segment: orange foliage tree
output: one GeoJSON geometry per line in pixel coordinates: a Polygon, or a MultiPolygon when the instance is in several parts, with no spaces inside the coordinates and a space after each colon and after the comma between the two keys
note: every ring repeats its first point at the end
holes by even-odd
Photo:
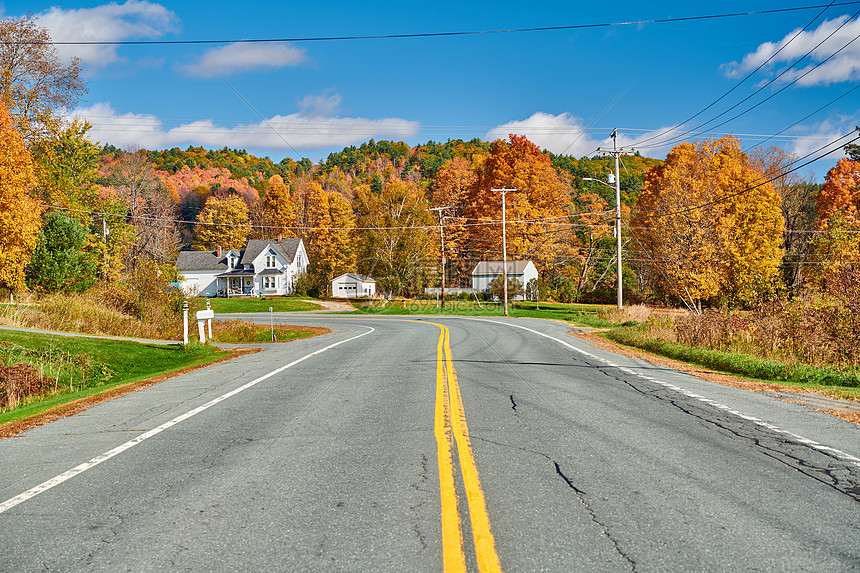
{"type": "Polygon", "coordinates": [[[645,251],[656,287],[677,295],[692,309],[701,309],[701,301],[722,296],[732,302],[750,303],[773,288],[782,256],[782,234],[784,225],[779,196],[741,150],[737,138],[728,137],[694,144],[686,143],[673,147],[664,164],[647,171],[643,190],[635,205],[635,215],[631,225],[634,238],[645,251]]]}
{"type": "Polygon", "coordinates": [[[466,256],[460,256],[461,250],[467,243],[467,227],[462,224],[466,219],[465,203],[468,192],[476,182],[477,178],[472,161],[458,156],[441,165],[432,186],[432,203],[434,207],[445,207],[443,214],[445,249],[444,255],[448,261],[446,269],[446,276],[454,275],[455,279],[454,284],[467,284],[471,279],[472,259],[466,256]]]}
{"type": "Polygon", "coordinates": [[[832,278],[849,264],[857,265],[860,255],[860,162],[843,157],[826,175],[825,182],[818,195],[818,204],[816,228],[817,233],[811,249],[817,263],[815,276],[820,280],[832,278]]]}
{"type": "Polygon", "coordinates": [[[574,203],[575,214],[573,218],[577,239],[570,269],[575,272],[575,286],[577,294],[587,290],[594,291],[614,268],[611,260],[600,260],[603,253],[612,252],[612,257],[616,257],[616,250],[612,240],[613,234],[614,212],[599,193],[583,192],[578,195],[574,203]]]}
{"type": "Polygon", "coordinates": [[[13,290],[23,289],[25,280],[24,269],[28,262],[30,254],[36,245],[40,223],[41,206],[31,193],[36,184],[36,180],[30,155],[22,137],[16,128],[15,121],[6,107],[0,104],[0,285],[13,290]]]}
{"type": "Polygon", "coordinates": [[[468,227],[470,246],[486,260],[502,260],[502,235],[501,222],[502,214],[501,193],[492,189],[505,188],[516,189],[506,193],[507,247],[510,259],[531,260],[543,271],[556,265],[561,258],[569,255],[570,230],[568,224],[570,198],[568,185],[560,179],[551,162],[551,158],[525,137],[510,135],[510,141],[498,140],[491,145],[489,155],[476,166],[477,177],[466,196],[465,212],[469,218],[486,222],[486,225],[468,227]]]}

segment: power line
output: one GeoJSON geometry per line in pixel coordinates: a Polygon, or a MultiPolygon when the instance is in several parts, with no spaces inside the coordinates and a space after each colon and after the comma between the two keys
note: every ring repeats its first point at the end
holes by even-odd
{"type": "MultiPolygon", "coordinates": [[[[720,127],[727,124],[757,108],[786,90],[817,69],[825,64],[857,40],[860,36],[859,34],[825,59],[810,67],[807,71],[764,99],[726,120],[718,124],[714,128],[720,127]]],[[[748,101],[775,82],[807,57],[855,17],[860,14],[860,9],[852,17],[847,20],[823,40],[810,50],[806,54],[750,95],[711,119],[690,130],[687,134],[716,120],[748,101]]],[[[670,139],[656,144],[644,146],[636,145],[642,148],[653,148],[672,144],[682,140],[685,134],[670,139]]]]}
{"type": "Polygon", "coordinates": [[[805,26],[800,30],[786,43],[771,55],[768,59],[747,75],[738,83],[700,111],[672,128],[642,141],[638,142],[639,147],[646,142],[656,139],[678,128],[691,121],[718,103],[729,95],[743,84],[768,63],[804,31],[823,15],[828,8],[834,4],[831,2],[805,26]]]}
{"type": "Polygon", "coordinates": [[[113,45],[117,46],[134,45],[179,45],[285,43],[333,41],[377,40],[384,39],[406,39],[520,33],[574,30],[634,26],[649,24],[675,23],[784,13],[840,6],[846,6],[860,4],[860,0],[822,5],[814,5],[754,11],[724,13],[708,15],[626,21],[508,29],[392,34],[268,38],[250,39],[214,39],[192,40],[121,40],[99,41],[54,41],[48,42],[28,41],[11,43],[22,45],[113,45]]]}

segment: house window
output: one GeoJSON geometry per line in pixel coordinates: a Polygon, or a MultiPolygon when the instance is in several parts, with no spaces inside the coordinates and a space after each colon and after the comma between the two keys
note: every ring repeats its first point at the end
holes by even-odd
{"type": "Polygon", "coordinates": [[[272,289],[276,288],[276,277],[272,276],[266,276],[264,277],[263,278],[263,284],[264,288],[268,289],[272,289]]]}
{"type": "Polygon", "coordinates": [[[267,255],[266,258],[266,264],[267,268],[275,268],[277,264],[277,260],[275,256],[273,255],[267,255]]]}

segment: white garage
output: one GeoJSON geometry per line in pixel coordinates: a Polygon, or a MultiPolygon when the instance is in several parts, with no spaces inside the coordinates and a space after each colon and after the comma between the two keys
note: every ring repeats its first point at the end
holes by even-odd
{"type": "Polygon", "coordinates": [[[345,273],[331,280],[331,292],[333,297],[344,298],[354,298],[365,297],[369,298],[375,296],[376,281],[369,277],[353,273],[345,273]]]}

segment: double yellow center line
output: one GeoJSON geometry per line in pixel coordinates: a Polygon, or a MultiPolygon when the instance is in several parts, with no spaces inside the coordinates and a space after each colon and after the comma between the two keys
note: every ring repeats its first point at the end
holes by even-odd
{"type": "Polygon", "coordinates": [[[434,428],[437,446],[441,499],[441,509],[443,541],[443,564],[445,573],[466,571],[466,565],[457,493],[453,450],[456,443],[460,472],[468,506],[478,567],[481,572],[500,572],[501,568],[490,526],[486,505],[472,450],[460,392],[452,361],[448,327],[430,322],[441,329],[437,347],[437,385],[434,428]]]}

